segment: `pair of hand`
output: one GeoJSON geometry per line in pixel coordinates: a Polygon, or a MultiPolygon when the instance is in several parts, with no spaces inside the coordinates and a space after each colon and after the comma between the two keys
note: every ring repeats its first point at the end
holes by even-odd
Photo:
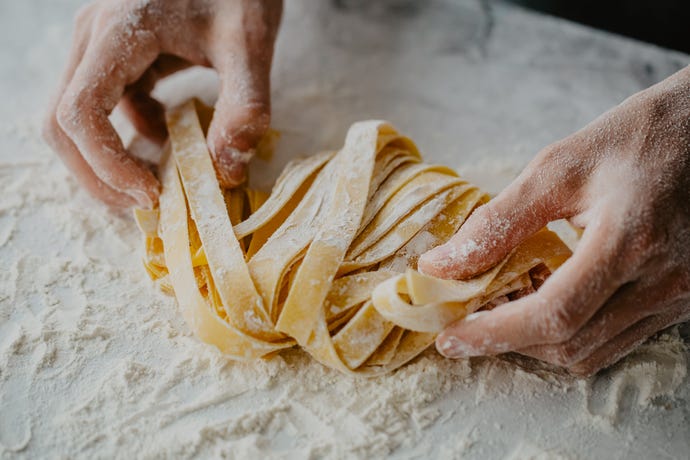
{"type": "MultiPolygon", "coordinates": [[[[425,254],[418,263],[421,271],[443,278],[468,278],[490,268],[529,235],[553,220],[566,218],[585,232],[572,258],[556,271],[536,293],[456,323],[438,337],[437,349],[448,357],[487,355],[515,351],[588,375],[618,360],[651,335],[671,325],[690,319],[690,66],[657,85],[635,95],[568,138],[543,149],[512,184],[488,204],[477,210],[450,242],[425,254]]],[[[162,105],[149,95],[157,80],[190,65],[212,66],[220,75],[221,91],[207,139],[220,180],[226,187],[241,183],[253,148],[271,122],[269,77],[274,43],[282,11],[282,0],[125,0],[100,0],[82,9],[76,20],[74,42],[67,69],[45,124],[45,137],[85,187],[93,194],[110,205],[152,207],[157,201],[160,186],[149,169],[128,154],[107,117],[118,103],[140,134],[162,143],[166,136],[162,105]]]]}

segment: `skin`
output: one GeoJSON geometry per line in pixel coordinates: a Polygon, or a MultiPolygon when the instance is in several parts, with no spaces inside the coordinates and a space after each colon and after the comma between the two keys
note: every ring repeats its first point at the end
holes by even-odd
{"type": "MultiPolygon", "coordinates": [[[[618,360],[650,336],[667,327],[690,319],[690,66],[657,85],[635,95],[574,134],[542,150],[513,183],[488,204],[477,210],[450,241],[420,257],[419,270],[441,278],[459,279],[472,277],[496,264],[528,236],[553,220],[566,218],[585,231],[573,257],[558,269],[536,293],[474,315],[449,327],[437,338],[437,347],[443,355],[457,358],[515,351],[567,368],[576,373],[590,374],[618,360]]],[[[158,80],[194,64],[215,68],[220,75],[221,91],[207,139],[221,184],[233,187],[244,180],[247,161],[270,122],[270,70],[274,44],[282,12],[282,0],[98,0],[84,7],[76,17],[74,39],[68,64],[44,124],[44,137],[89,192],[109,205],[151,207],[157,203],[160,185],[148,168],[127,152],[107,117],[118,104],[141,134],[162,144],[166,137],[163,106],[149,95],[158,80]]]]}
{"type": "Polygon", "coordinates": [[[141,134],[161,144],[166,138],[163,106],[149,95],[158,80],[186,67],[200,65],[216,69],[220,77],[221,89],[208,135],[208,142],[220,182],[227,187],[244,181],[247,163],[256,145],[270,125],[270,71],[274,45],[282,13],[282,0],[98,0],[80,9],[75,20],[73,44],[67,66],[44,123],[44,137],[86,189],[97,198],[114,207],[136,206],[150,208],[158,202],[160,184],[147,166],[128,153],[107,117],[118,104],[141,134]]]}
{"type": "Polygon", "coordinates": [[[424,254],[418,263],[421,272],[447,279],[471,278],[496,264],[523,240],[553,220],[565,218],[585,231],[572,257],[554,273],[536,293],[485,312],[477,313],[452,325],[439,336],[435,344],[443,355],[454,358],[499,354],[513,350],[569,369],[574,373],[588,375],[614,363],[652,335],[665,328],[690,319],[690,66],[662,82],[633,96],[572,135],[541,150],[514,182],[493,200],[476,211],[450,241],[424,254]]]}

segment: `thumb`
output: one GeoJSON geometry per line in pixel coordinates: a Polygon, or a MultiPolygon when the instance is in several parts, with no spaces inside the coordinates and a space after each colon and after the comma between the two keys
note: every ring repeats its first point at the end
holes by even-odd
{"type": "Polygon", "coordinates": [[[545,226],[548,222],[561,218],[563,210],[559,203],[559,196],[563,196],[563,190],[559,190],[559,180],[544,181],[544,176],[548,176],[542,168],[535,168],[530,165],[522,174],[492,201],[476,209],[456,234],[446,243],[423,254],[418,261],[419,270],[428,275],[448,279],[464,279],[481,273],[494,266],[525,239],[545,226]]]}

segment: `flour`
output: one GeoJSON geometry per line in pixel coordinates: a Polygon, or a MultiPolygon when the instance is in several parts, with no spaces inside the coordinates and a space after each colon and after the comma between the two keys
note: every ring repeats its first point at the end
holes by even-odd
{"type": "MultiPolygon", "coordinates": [[[[394,374],[376,379],[347,378],[292,349],[266,361],[235,363],[192,337],[172,299],[157,292],[140,266],[140,237],[129,213],[115,214],[89,198],[39,138],[40,113],[54,84],[55,72],[64,62],[75,2],[11,2],[3,5],[3,43],[25,43],[0,63],[3,90],[13,90],[0,114],[0,458],[356,458],[374,458],[389,453],[398,458],[583,458],[619,456],[629,458],[684,457],[688,451],[688,351],[682,335],[672,330],[596,378],[584,381],[517,356],[452,361],[442,358],[432,349],[394,374]],[[37,26],[26,27],[25,17],[31,17],[37,26]]],[[[482,10],[472,2],[443,2],[418,18],[397,15],[391,24],[335,9],[327,2],[286,1],[286,17],[278,44],[274,83],[274,125],[282,134],[274,163],[254,160],[252,176],[269,186],[289,155],[338,146],[352,120],[375,116],[387,118],[418,140],[426,156],[439,163],[462,167],[461,174],[491,192],[498,192],[542,145],[581,126],[619,98],[641,88],[628,69],[648,59],[661,75],[672,71],[680,56],[496,5],[494,33],[484,46],[490,58],[479,61],[471,33],[461,45],[469,54],[435,54],[437,49],[450,49],[459,27],[434,28],[428,21],[441,16],[484,24],[482,10]],[[396,37],[396,58],[374,53],[378,36],[396,37]],[[566,81],[587,81],[587,93],[581,85],[565,85],[566,81]],[[504,155],[500,161],[481,161],[489,155],[504,155]]],[[[214,89],[207,71],[197,80],[204,95],[214,89]]],[[[183,92],[167,91],[181,102],[189,96],[183,92]]]]}
{"type": "MultiPolygon", "coordinates": [[[[525,405],[538,394],[566,395],[575,401],[574,409],[585,425],[596,424],[603,430],[616,426],[621,407],[647,406],[660,396],[672,396],[687,377],[686,349],[677,333],[667,334],[606,373],[607,380],[582,381],[524,359],[446,360],[431,349],[409,365],[391,375],[375,379],[345,377],[316,363],[300,351],[292,350],[259,362],[235,363],[190,336],[172,300],[157,293],[138,266],[138,232],[129,216],[113,214],[90,201],[45,147],[34,144],[32,170],[43,178],[44,188],[36,188],[28,176],[17,184],[22,175],[2,176],[3,186],[13,180],[22,199],[2,213],[14,218],[7,241],[0,246],[10,269],[3,272],[0,302],[3,321],[0,345],[0,379],[3,413],[11,415],[12,424],[0,422],[0,453],[32,456],[46,449],[56,449],[59,456],[175,457],[222,456],[241,459],[251,455],[341,458],[382,456],[413,450],[426,442],[429,434],[477,406],[489,405],[484,415],[501,420],[494,401],[508,398],[525,405]],[[623,396],[627,387],[636,389],[638,397],[625,406],[623,396]]],[[[472,454],[478,445],[470,433],[442,445],[439,455],[472,454]]],[[[36,122],[21,126],[37,135],[36,122]]],[[[8,166],[18,172],[27,167],[21,163],[8,166]]]]}

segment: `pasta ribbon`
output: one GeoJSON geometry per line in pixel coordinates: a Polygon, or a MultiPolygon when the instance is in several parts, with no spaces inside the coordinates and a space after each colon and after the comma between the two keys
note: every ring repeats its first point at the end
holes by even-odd
{"type": "Polygon", "coordinates": [[[424,164],[415,144],[384,121],[361,121],[351,126],[341,150],[321,153],[289,163],[268,195],[246,187],[227,190],[220,189],[205,139],[212,110],[193,100],[166,114],[170,139],[159,171],[162,188],[159,210],[135,210],[135,218],[145,238],[144,266],[163,291],[174,294],[187,323],[202,341],[212,344],[236,360],[257,359],[298,344],[321,363],[346,373],[377,375],[398,368],[426,349],[446,326],[472,312],[533,291],[539,274],[547,276],[570,256],[570,251],[555,234],[545,229],[530,237],[493,269],[468,281],[448,281],[425,276],[415,270],[419,255],[453,236],[474,209],[490,198],[447,167],[424,164]]]}

